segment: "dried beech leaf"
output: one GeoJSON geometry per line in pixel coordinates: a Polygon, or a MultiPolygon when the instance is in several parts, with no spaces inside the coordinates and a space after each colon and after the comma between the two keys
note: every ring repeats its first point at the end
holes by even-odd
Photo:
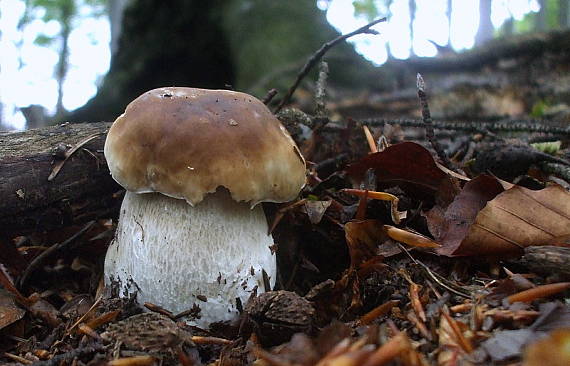
{"type": "Polygon", "coordinates": [[[355,179],[361,181],[366,171],[371,168],[375,170],[377,177],[378,183],[389,183],[393,185],[399,185],[404,189],[408,189],[419,194],[433,198],[436,193],[444,182],[450,179],[448,175],[437,166],[430,152],[419,144],[411,142],[405,142],[393,145],[380,152],[370,154],[353,164],[351,164],[347,170],[348,174],[355,179]]]}
{"type": "Polygon", "coordinates": [[[310,221],[313,224],[317,224],[320,222],[326,211],[331,204],[333,200],[323,201],[314,201],[308,200],[304,202],[305,208],[310,221]]]}
{"type": "Polygon", "coordinates": [[[377,249],[379,245],[389,239],[381,223],[377,220],[365,220],[363,221],[354,221],[346,223],[344,227],[345,231],[345,235],[351,260],[351,268],[356,268],[363,262],[377,255],[377,249]]]}
{"type": "Polygon", "coordinates": [[[483,208],[478,215],[467,236],[461,245],[453,254],[458,255],[499,255],[522,254],[525,247],[546,244],[553,238],[562,236],[570,233],[570,194],[561,187],[556,185],[538,191],[534,191],[518,186],[512,188],[500,194],[483,208]]]}
{"type": "Polygon", "coordinates": [[[9,292],[1,288],[0,289],[0,329],[1,329],[23,318],[26,312],[26,311],[19,307],[16,302],[15,296],[9,292]]]}
{"type": "Polygon", "coordinates": [[[454,201],[445,210],[439,206],[435,206],[427,215],[428,226],[430,231],[435,238],[442,246],[439,251],[440,254],[449,255],[459,246],[466,236],[471,226],[475,221],[480,210],[484,208],[487,203],[503,191],[503,187],[494,177],[487,175],[481,175],[465,184],[463,190],[456,196],[454,201]]]}
{"type": "Polygon", "coordinates": [[[561,187],[554,185],[538,191],[530,190],[516,185],[501,192],[504,188],[500,181],[493,177],[481,175],[465,185],[464,189],[448,207],[442,220],[440,209],[427,214],[431,232],[443,246],[439,251],[439,254],[459,256],[481,255],[504,256],[521,254],[524,248],[533,245],[544,245],[554,238],[570,234],[570,194],[561,187]]]}
{"type": "Polygon", "coordinates": [[[556,366],[570,365],[570,329],[560,329],[551,333],[548,337],[535,342],[528,346],[524,355],[524,365],[529,366],[541,366],[545,365],[556,366]]]}

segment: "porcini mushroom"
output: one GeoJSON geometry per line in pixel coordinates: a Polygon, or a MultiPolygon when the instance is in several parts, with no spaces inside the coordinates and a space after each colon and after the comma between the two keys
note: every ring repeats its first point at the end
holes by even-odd
{"type": "Polygon", "coordinates": [[[214,321],[230,320],[236,314],[236,297],[245,302],[254,288],[264,291],[262,271],[266,272],[273,287],[276,275],[275,255],[271,247],[273,243],[260,202],[283,202],[293,200],[305,184],[305,161],[288,133],[261,101],[249,95],[232,91],[174,87],[154,89],[141,95],[128,105],[124,114],[118,117],[111,127],[106,140],[104,151],[112,177],[127,190],[121,209],[116,235],[107,252],[104,266],[106,284],[118,281],[123,294],[136,292],[139,303],[149,302],[174,312],[187,310],[199,304],[201,319],[189,322],[204,327],[214,321]]]}

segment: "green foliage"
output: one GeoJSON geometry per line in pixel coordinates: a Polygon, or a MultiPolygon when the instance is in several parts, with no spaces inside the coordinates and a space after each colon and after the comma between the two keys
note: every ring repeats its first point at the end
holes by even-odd
{"type": "Polygon", "coordinates": [[[559,22],[559,0],[547,0],[547,28],[550,29],[554,29],[558,28],[559,22]]]}
{"type": "Polygon", "coordinates": [[[51,45],[55,40],[55,38],[54,37],[50,37],[44,34],[38,34],[34,41],[35,44],[40,46],[47,47],[51,45]]]}
{"type": "Polygon", "coordinates": [[[519,21],[515,21],[515,33],[524,33],[529,32],[534,30],[536,13],[529,13],[525,15],[523,19],[519,21]]]}
{"type": "Polygon", "coordinates": [[[363,17],[368,21],[372,21],[382,16],[388,16],[389,8],[393,1],[394,0],[353,0],[352,3],[354,10],[354,17],[363,17]]]}
{"type": "Polygon", "coordinates": [[[549,141],[551,142],[533,143],[531,145],[532,147],[542,152],[552,155],[554,155],[560,150],[561,146],[561,141],[549,141]]]}
{"type": "MultiPolygon", "coordinates": [[[[38,19],[44,22],[55,21],[59,23],[63,27],[69,27],[73,28],[73,22],[79,15],[79,10],[84,7],[89,7],[88,17],[97,17],[105,15],[107,0],[26,0],[26,10],[19,22],[18,28],[22,29],[33,21],[38,19]]],[[[35,43],[40,46],[49,47],[59,38],[59,35],[51,37],[45,34],[40,34],[35,38],[35,43]]]]}
{"type": "Polygon", "coordinates": [[[380,12],[377,6],[377,2],[374,0],[355,0],[352,2],[354,9],[354,17],[365,17],[369,22],[379,17],[380,12]]]}
{"type": "Polygon", "coordinates": [[[549,106],[547,102],[543,100],[538,100],[540,101],[535,102],[531,110],[531,116],[535,118],[542,118],[545,114],[546,111],[549,106]]]}

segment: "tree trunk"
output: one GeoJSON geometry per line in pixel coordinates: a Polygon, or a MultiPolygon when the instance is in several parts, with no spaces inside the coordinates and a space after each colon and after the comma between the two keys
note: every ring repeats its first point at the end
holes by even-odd
{"type": "MultiPolygon", "coordinates": [[[[111,62],[111,68],[97,94],[88,104],[70,114],[66,120],[74,121],[111,120],[124,111],[125,106],[137,96],[152,88],[172,85],[211,88],[236,88],[262,98],[271,87],[284,91],[293,83],[297,74],[308,58],[326,42],[339,35],[328,23],[324,12],[318,9],[314,0],[296,1],[294,6],[284,1],[246,0],[207,1],[189,0],[139,0],[129,2],[123,17],[123,27],[118,49],[111,62]]],[[[333,48],[326,56],[331,70],[329,83],[364,89],[371,86],[377,86],[383,72],[378,70],[356,53],[351,45],[345,42],[333,48]]]]}
{"type": "Polygon", "coordinates": [[[69,43],[69,39],[72,29],[72,22],[73,18],[76,13],[76,10],[74,1],[67,1],[62,3],[61,8],[61,17],[60,24],[62,28],[61,31],[60,36],[62,43],[61,49],[59,53],[59,58],[55,74],[56,79],[58,86],[58,94],[54,119],[56,120],[60,120],[66,112],[63,106],[63,88],[68,69],[69,43]]]}
{"type": "Polygon", "coordinates": [[[503,32],[502,36],[507,37],[512,36],[514,33],[514,20],[512,16],[511,16],[504,22],[503,27],[503,32]]]}
{"type": "Polygon", "coordinates": [[[66,116],[66,120],[77,122],[92,121],[111,121],[121,114],[129,102],[147,90],[159,87],[177,85],[210,88],[223,88],[234,81],[234,71],[226,36],[221,29],[221,11],[216,12],[221,6],[221,0],[206,1],[190,0],[138,0],[129,2],[124,12],[118,48],[111,61],[110,69],[98,91],[96,96],[85,105],[66,116]]]}
{"type": "Polygon", "coordinates": [[[540,10],[539,11],[536,15],[536,20],[535,27],[537,31],[545,31],[547,28],[547,0],[538,0],[540,6],[540,10]]]}
{"type": "Polygon", "coordinates": [[[413,27],[416,13],[416,0],[409,0],[408,7],[409,5],[410,18],[410,22],[409,26],[411,45],[410,52],[410,56],[414,56],[415,55],[414,48],[414,31],[413,27]]]}
{"type": "Polygon", "coordinates": [[[569,4],[569,0],[558,0],[559,12],[558,16],[559,15],[558,19],[559,23],[559,27],[560,29],[564,29],[568,28],[569,24],[569,13],[570,9],[569,4]]]}
{"type": "Polygon", "coordinates": [[[452,19],[453,5],[453,1],[451,0],[447,0],[446,12],[446,16],[448,20],[448,38],[447,45],[451,50],[451,31],[452,19]]]}
{"type": "Polygon", "coordinates": [[[480,14],[479,17],[480,18],[479,27],[475,39],[475,44],[478,46],[493,38],[493,25],[491,21],[491,8],[492,0],[480,0],[479,7],[480,14]]]}
{"type": "Polygon", "coordinates": [[[115,194],[122,189],[110,176],[102,150],[110,123],[92,123],[88,124],[68,124],[48,127],[20,132],[8,132],[0,133],[0,236],[11,236],[48,230],[101,217],[108,218],[118,213],[120,198],[115,194]],[[80,147],[63,162],[65,151],[90,137],[93,139],[80,147]],[[57,166],[63,164],[61,170],[51,181],[47,179],[57,166]],[[53,155],[59,149],[59,157],[53,155]]]}
{"type": "Polygon", "coordinates": [[[108,0],[107,5],[107,11],[109,19],[111,35],[111,39],[110,43],[111,53],[113,56],[116,52],[118,47],[118,42],[122,29],[122,22],[124,10],[130,0],[108,0]]]}

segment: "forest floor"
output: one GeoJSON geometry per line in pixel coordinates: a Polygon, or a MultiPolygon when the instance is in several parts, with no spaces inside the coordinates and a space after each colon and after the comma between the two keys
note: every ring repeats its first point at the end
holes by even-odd
{"type": "Polygon", "coordinates": [[[307,161],[308,182],[296,202],[264,205],[277,247],[279,273],[275,290],[251,297],[233,322],[212,324],[208,330],[190,326],[170,311],[153,304],[138,305],[135,298],[121,298],[103,285],[103,257],[114,236],[117,214],[47,231],[1,237],[4,254],[0,254],[0,363],[7,365],[276,365],[503,365],[570,365],[570,183],[568,127],[530,120],[451,123],[431,120],[427,97],[420,77],[418,87],[420,119],[359,121],[343,117],[331,121],[323,96],[326,82],[318,82],[315,115],[289,110],[280,111],[280,118],[295,138],[307,161]]]}

